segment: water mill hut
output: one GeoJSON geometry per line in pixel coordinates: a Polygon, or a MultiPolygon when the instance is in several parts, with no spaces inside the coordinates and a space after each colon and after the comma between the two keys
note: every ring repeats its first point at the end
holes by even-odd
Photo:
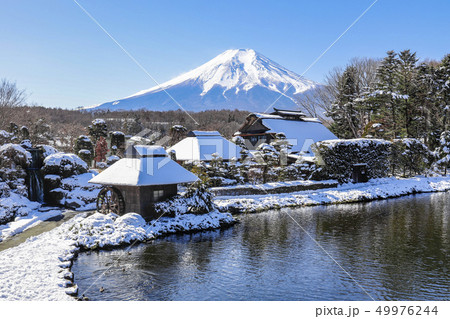
{"type": "Polygon", "coordinates": [[[178,190],[178,184],[192,183],[198,180],[197,176],[185,169],[170,158],[162,146],[132,145],[127,153],[127,157],[121,159],[93,178],[88,182],[104,185],[98,196],[97,203],[97,210],[104,213],[112,212],[120,215],[131,212],[139,213],[147,220],[151,220],[157,218],[154,209],[154,203],[167,199],[177,194],[178,190]]]}

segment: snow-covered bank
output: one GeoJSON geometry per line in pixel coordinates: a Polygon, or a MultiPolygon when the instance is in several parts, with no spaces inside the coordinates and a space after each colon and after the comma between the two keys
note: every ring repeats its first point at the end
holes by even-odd
{"type": "Polygon", "coordinates": [[[271,209],[276,209],[284,207],[307,206],[326,204],[332,204],[356,202],[390,198],[417,193],[446,191],[450,190],[450,176],[444,177],[418,177],[406,179],[388,178],[372,179],[368,183],[352,184],[346,184],[342,185],[337,188],[308,191],[303,191],[291,193],[258,195],[253,195],[234,197],[228,196],[216,197],[214,202],[218,206],[220,211],[225,211],[234,213],[255,212],[271,209]]]}
{"type": "Polygon", "coordinates": [[[294,180],[296,181],[277,182],[273,182],[262,184],[250,184],[230,186],[208,188],[210,189],[208,190],[216,196],[235,196],[248,195],[284,193],[294,192],[306,190],[310,190],[337,187],[338,182],[334,180],[317,181],[305,180],[294,180]]]}
{"type": "Polygon", "coordinates": [[[105,215],[100,213],[96,213],[90,216],[79,223],[72,225],[67,236],[76,241],[78,246],[85,249],[106,248],[115,247],[137,241],[147,241],[167,234],[214,229],[233,224],[235,221],[231,214],[215,211],[208,214],[201,215],[187,214],[181,215],[174,217],[162,217],[156,221],[148,223],[138,214],[133,213],[129,213],[119,217],[114,214],[105,215]]]}
{"type": "Polygon", "coordinates": [[[69,270],[76,255],[80,248],[91,249],[121,246],[136,241],[147,241],[170,233],[207,230],[233,224],[236,220],[229,214],[216,211],[203,215],[184,214],[173,218],[163,217],[156,221],[149,224],[138,214],[130,213],[120,217],[112,214],[108,215],[97,213],[87,217],[86,213],[80,214],[56,228],[50,231],[29,239],[21,245],[0,252],[0,300],[76,300],[68,295],[77,292],[77,287],[72,283],[73,275],[69,270]]]}

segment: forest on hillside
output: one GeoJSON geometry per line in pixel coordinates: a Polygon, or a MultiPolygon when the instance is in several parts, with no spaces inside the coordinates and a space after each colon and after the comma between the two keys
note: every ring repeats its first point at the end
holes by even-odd
{"type": "Polygon", "coordinates": [[[212,110],[188,113],[181,111],[156,112],[142,110],[138,111],[116,112],[92,112],[54,108],[47,108],[40,106],[0,105],[0,129],[12,133],[16,133],[25,127],[29,133],[27,137],[33,145],[42,144],[54,145],[63,151],[73,151],[76,139],[81,135],[89,135],[89,127],[94,119],[101,118],[105,120],[109,131],[120,131],[128,135],[135,135],[145,130],[146,134],[155,132],[160,137],[170,135],[170,128],[175,125],[182,125],[187,130],[217,130],[229,139],[245,121],[248,111],[212,110]]]}

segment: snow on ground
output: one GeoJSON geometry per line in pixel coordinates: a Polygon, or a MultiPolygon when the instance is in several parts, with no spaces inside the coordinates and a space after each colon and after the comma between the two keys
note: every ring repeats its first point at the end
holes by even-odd
{"type": "Polygon", "coordinates": [[[0,300],[75,300],[66,293],[66,286],[72,282],[68,279],[74,275],[67,269],[71,266],[71,261],[74,257],[77,251],[76,242],[64,235],[68,230],[69,227],[85,217],[80,214],[59,227],[35,237],[31,237],[27,241],[20,245],[0,252],[0,300]]]}
{"type": "Polygon", "coordinates": [[[58,227],[50,231],[29,239],[20,245],[0,252],[0,300],[76,300],[67,294],[77,291],[76,285],[72,285],[73,274],[69,270],[76,253],[80,248],[91,249],[119,246],[137,241],[150,240],[163,235],[177,232],[201,230],[216,228],[236,222],[230,214],[215,211],[205,215],[196,215],[188,214],[171,218],[163,217],[156,221],[149,224],[138,214],[130,213],[120,217],[114,214],[104,215],[97,212],[87,218],[85,213],[80,214],[58,227]]]}
{"type": "Polygon", "coordinates": [[[214,202],[218,206],[220,211],[227,211],[235,213],[253,212],[284,207],[305,206],[325,204],[344,203],[382,199],[417,193],[444,191],[450,190],[450,176],[444,177],[418,177],[406,179],[389,178],[373,179],[367,183],[353,184],[346,184],[342,185],[337,188],[294,192],[295,193],[271,194],[263,195],[227,196],[216,197],[214,202]]]}

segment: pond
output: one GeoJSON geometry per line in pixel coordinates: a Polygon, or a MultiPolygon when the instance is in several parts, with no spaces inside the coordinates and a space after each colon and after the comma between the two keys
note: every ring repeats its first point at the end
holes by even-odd
{"type": "Polygon", "coordinates": [[[184,235],[174,235],[126,249],[80,253],[72,268],[80,295],[84,294],[91,300],[371,300],[450,300],[450,193],[434,193],[365,203],[285,209],[239,216],[240,223],[228,229],[184,235]]]}

